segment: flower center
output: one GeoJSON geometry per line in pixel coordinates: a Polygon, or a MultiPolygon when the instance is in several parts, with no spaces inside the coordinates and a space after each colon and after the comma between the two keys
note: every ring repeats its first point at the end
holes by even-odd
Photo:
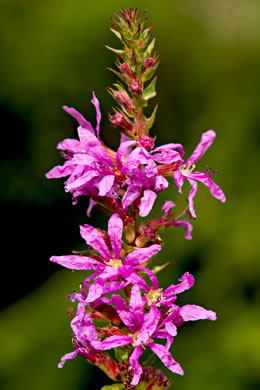
{"type": "Polygon", "coordinates": [[[106,264],[116,269],[120,268],[122,265],[122,261],[118,259],[110,259],[108,263],[106,264]]]}
{"type": "Polygon", "coordinates": [[[189,162],[188,160],[187,162],[181,165],[179,169],[180,169],[180,171],[186,175],[190,174],[195,168],[195,164],[191,164],[190,160],[189,162]]]}
{"type": "Polygon", "coordinates": [[[146,296],[149,305],[154,304],[159,304],[161,299],[162,291],[161,289],[155,290],[151,289],[147,295],[146,296]]]}

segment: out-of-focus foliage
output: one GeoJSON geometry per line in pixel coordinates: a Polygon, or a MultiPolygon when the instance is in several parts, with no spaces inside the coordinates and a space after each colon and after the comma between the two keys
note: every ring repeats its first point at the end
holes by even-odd
{"type": "MultiPolygon", "coordinates": [[[[187,158],[199,140],[202,132],[212,128],[218,133],[215,142],[198,164],[200,170],[209,166],[220,171],[215,180],[227,195],[227,204],[221,204],[201,185],[194,201],[198,217],[194,224],[193,242],[185,242],[182,231],[175,229],[165,233],[165,246],[157,259],[160,264],[171,260],[171,265],[159,275],[163,287],[175,281],[186,271],[192,272],[197,280],[193,289],[180,297],[181,303],[195,303],[216,311],[219,319],[214,323],[204,321],[182,327],[173,345],[173,355],[185,369],[184,377],[172,376],[173,388],[209,390],[255,390],[260,387],[259,276],[259,255],[258,202],[260,195],[258,178],[260,135],[260,3],[256,0],[200,0],[126,1],[115,0],[90,2],[85,0],[63,1],[1,0],[0,7],[1,61],[0,66],[1,145],[1,194],[2,210],[29,209],[34,204],[34,216],[30,218],[30,225],[16,213],[5,214],[1,224],[11,226],[6,232],[9,245],[2,259],[3,264],[11,264],[4,275],[6,282],[2,299],[7,302],[13,290],[18,294],[41,270],[48,259],[39,256],[55,235],[63,248],[63,238],[60,233],[49,229],[59,216],[55,208],[59,205],[63,225],[69,222],[67,228],[72,240],[64,239],[64,253],[82,246],[81,238],[74,239],[80,222],[87,220],[83,214],[87,206],[85,201],[72,208],[68,194],[64,194],[62,181],[47,181],[43,174],[62,160],[55,148],[58,141],[76,135],[76,123],[60,109],[63,104],[75,107],[95,123],[95,113],[90,101],[93,89],[100,100],[103,115],[102,138],[112,147],[117,145],[120,136],[108,124],[107,114],[114,102],[104,89],[116,80],[105,67],[113,65],[114,56],[103,47],[104,43],[116,47],[118,43],[109,31],[110,22],[109,17],[123,7],[136,6],[141,9],[148,8],[149,23],[156,24],[154,32],[162,61],[158,69],[157,96],[152,104],[160,103],[153,131],[157,136],[157,145],[168,142],[180,142],[184,145],[187,158]],[[41,227],[42,247],[35,244],[30,235],[41,227]],[[50,220],[39,218],[48,208],[50,220]],[[16,270],[22,261],[24,273],[17,275],[16,270]],[[25,244],[22,248],[16,245],[19,238],[25,244]]],[[[1,333],[0,378],[1,389],[8,390],[60,389],[65,390],[95,388],[90,375],[102,376],[98,370],[93,369],[80,358],[66,364],[61,371],[56,367],[62,353],[71,351],[69,320],[66,313],[69,302],[64,297],[75,289],[84,276],[53,266],[56,273],[42,281],[40,287],[5,309],[1,315],[0,329],[1,333]]],[[[162,194],[153,215],[158,216],[164,199],[173,199],[177,204],[184,203],[173,182],[169,189],[162,194]]],[[[91,222],[96,226],[106,226],[106,218],[96,211],[91,222]]],[[[97,389],[110,382],[105,380],[97,389]]]]}

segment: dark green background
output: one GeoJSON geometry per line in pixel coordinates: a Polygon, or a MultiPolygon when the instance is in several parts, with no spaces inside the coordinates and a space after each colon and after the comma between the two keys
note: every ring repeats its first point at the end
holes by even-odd
{"type": "MultiPolygon", "coordinates": [[[[76,136],[76,123],[60,108],[64,104],[75,107],[94,123],[96,114],[90,102],[93,89],[100,100],[102,113],[102,137],[109,146],[116,147],[120,136],[109,125],[107,117],[113,103],[105,88],[112,85],[116,78],[105,68],[113,65],[114,57],[103,45],[120,46],[109,30],[111,14],[123,7],[149,8],[149,23],[157,25],[153,32],[157,40],[157,48],[162,59],[158,73],[157,95],[146,114],[158,102],[159,108],[152,134],[157,134],[157,145],[169,142],[180,142],[184,145],[187,158],[198,142],[203,131],[213,128],[217,134],[216,141],[196,167],[202,171],[208,165],[220,172],[215,179],[227,195],[227,202],[222,204],[211,196],[206,188],[200,184],[195,203],[198,218],[194,223],[193,241],[188,242],[183,239],[183,231],[174,229],[164,234],[165,245],[156,262],[160,264],[171,260],[171,265],[159,275],[163,287],[175,282],[187,270],[196,276],[196,285],[179,299],[179,304],[196,303],[216,311],[219,319],[215,322],[200,321],[181,328],[172,348],[173,355],[186,371],[184,377],[170,375],[174,382],[173,389],[226,390],[255,390],[260,388],[259,275],[259,229],[258,206],[259,197],[260,95],[260,4],[258,0],[203,0],[121,1],[1,0],[0,7],[0,95],[1,131],[1,189],[2,261],[0,385],[3,390],[70,390],[97,389],[110,382],[98,369],[94,369],[79,358],[67,363],[63,369],[56,368],[61,355],[72,350],[70,339],[71,333],[67,311],[69,304],[65,296],[77,288],[85,274],[62,269],[48,261],[51,255],[69,254],[72,250],[84,247],[77,228],[80,223],[88,222],[105,228],[108,219],[95,210],[91,222],[84,216],[88,201],[84,198],[73,208],[70,195],[63,192],[63,180],[46,181],[44,173],[62,160],[55,148],[60,139],[76,136]]],[[[188,183],[183,198],[178,194],[174,183],[160,196],[153,215],[158,217],[163,200],[173,199],[181,210],[187,193],[188,183]]]]}

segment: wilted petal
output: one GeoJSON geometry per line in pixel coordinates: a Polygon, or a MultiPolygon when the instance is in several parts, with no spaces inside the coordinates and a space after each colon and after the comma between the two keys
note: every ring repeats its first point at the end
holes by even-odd
{"type": "Polygon", "coordinates": [[[147,216],[150,212],[154,204],[155,200],[157,196],[156,193],[150,190],[145,190],[143,196],[142,196],[139,208],[140,211],[139,214],[142,218],[143,217],[147,216]]]}
{"type": "Polygon", "coordinates": [[[132,380],[131,383],[132,386],[136,386],[139,382],[142,372],[142,368],[138,361],[138,360],[142,354],[142,349],[140,346],[136,346],[138,347],[135,347],[129,359],[129,364],[130,362],[131,366],[134,371],[134,375],[132,380]]]}
{"type": "Polygon", "coordinates": [[[201,158],[209,147],[210,147],[214,140],[216,136],[216,133],[212,130],[208,130],[208,131],[202,134],[201,139],[199,143],[195,149],[190,157],[190,158],[187,159],[187,163],[192,164],[194,164],[197,160],[201,158]]]}
{"type": "Polygon", "coordinates": [[[111,189],[114,183],[115,177],[114,175],[105,175],[98,184],[97,186],[99,190],[99,196],[105,196],[111,189]]]}
{"type": "Polygon", "coordinates": [[[95,264],[96,264],[100,263],[98,261],[91,258],[85,256],[73,255],[69,255],[65,256],[52,256],[49,261],[55,262],[67,268],[77,270],[89,270],[94,268],[95,264]]]}
{"type": "Polygon", "coordinates": [[[80,226],[80,232],[83,239],[85,239],[86,243],[94,249],[98,251],[105,259],[110,260],[111,256],[110,252],[108,248],[103,239],[102,234],[98,230],[91,226],[87,224],[80,226]]]}
{"type": "Polygon", "coordinates": [[[207,310],[199,306],[195,305],[184,305],[184,306],[180,308],[180,314],[182,318],[185,322],[188,321],[193,321],[205,319],[210,320],[216,320],[216,313],[210,310],[207,310]]]}
{"type": "Polygon", "coordinates": [[[151,350],[159,357],[162,362],[168,369],[177,374],[183,375],[184,373],[179,363],[174,360],[170,352],[162,345],[155,343],[149,343],[148,345],[151,350]]]}
{"type": "Polygon", "coordinates": [[[117,336],[111,336],[106,339],[103,341],[96,341],[92,342],[92,345],[95,349],[100,350],[107,350],[119,347],[133,342],[133,340],[131,337],[125,336],[121,336],[115,335],[117,336]]]}
{"type": "Polygon", "coordinates": [[[86,129],[94,134],[94,131],[92,126],[91,123],[86,120],[83,115],[79,113],[76,109],[68,107],[69,106],[63,106],[63,108],[64,110],[78,121],[79,125],[86,129]]]}
{"type": "Polygon", "coordinates": [[[133,251],[126,256],[124,261],[124,265],[130,265],[132,266],[144,263],[147,261],[161,250],[161,246],[158,244],[154,244],[149,247],[143,248],[138,248],[133,251]]]}
{"type": "Polygon", "coordinates": [[[99,139],[100,125],[101,117],[100,106],[99,102],[95,95],[94,90],[93,93],[93,97],[91,101],[91,103],[95,106],[96,112],[96,118],[97,122],[96,129],[97,136],[99,139]]]}
{"type": "Polygon", "coordinates": [[[62,368],[67,360],[70,360],[74,358],[78,355],[78,352],[77,351],[73,351],[73,352],[65,354],[61,359],[60,363],[58,364],[58,368],[62,368]]]}
{"type": "Polygon", "coordinates": [[[108,233],[110,240],[111,245],[113,250],[114,256],[116,259],[120,259],[120,254],[122,243],[123,223],[119,215],[115,214],[114,213],[109,220],[108,225],[108,233]]]}

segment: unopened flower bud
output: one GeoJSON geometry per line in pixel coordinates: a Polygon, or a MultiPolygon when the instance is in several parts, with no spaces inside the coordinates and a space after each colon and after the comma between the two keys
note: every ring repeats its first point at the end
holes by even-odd
{"type": "Polygon", "coordinates": [[[124,230],[124,234],[126,239],[130,244],[134,242],[136,235],[135,227],[134,225],[129,223],[125,228],[124,230]]]}
{"type": "Polygon", "coordinates": [[[125,91],[121,90],[114,92],[114,99],[127,110],[129,111],[133,111],[134,110],[134,106],[132,102],[132,101],[129,96],[125,91]]]}
{"type": "Polygon", "coordinates": [[[111,122],[114,127],[119,129],[120,130],[127,130],[131,132],[133,131],[134,127],[131,121],[125,115],[120,112],[116,112],[114,116],[111,117],[111,115],[109,118],[111,122]]]}
{"type": "Polygon", "coordinates": [[[143,146],[148,152],[150,151],[154,148],[154,144],[155,138],[152,138],[146,135],[142,135],[139,140],[139,141],[142,147],[143,146]]]}
{"type": "Polygon", "coordinates": [[[129,90],[130,89],[132,93],[137,94],[141,94],[142,92],[142,83],[140,81],[136,80],[137,81],[132,81],[129,86],[129,90]]]}
{"type": "Polygon", "coordinates": [[[130,66],[128,65],[130,64],[122,63],[120,66],[120,71],[124,74],[131,78],[131,79],[135,80],[135,75],[130,66]]]}
{"type": "Polygon", "coordinates": [[[145,62],[143,71],[145,72],[145,71],[154,65],[155,61],[153,57],[150,57],[146,59],[145,62]]]}

